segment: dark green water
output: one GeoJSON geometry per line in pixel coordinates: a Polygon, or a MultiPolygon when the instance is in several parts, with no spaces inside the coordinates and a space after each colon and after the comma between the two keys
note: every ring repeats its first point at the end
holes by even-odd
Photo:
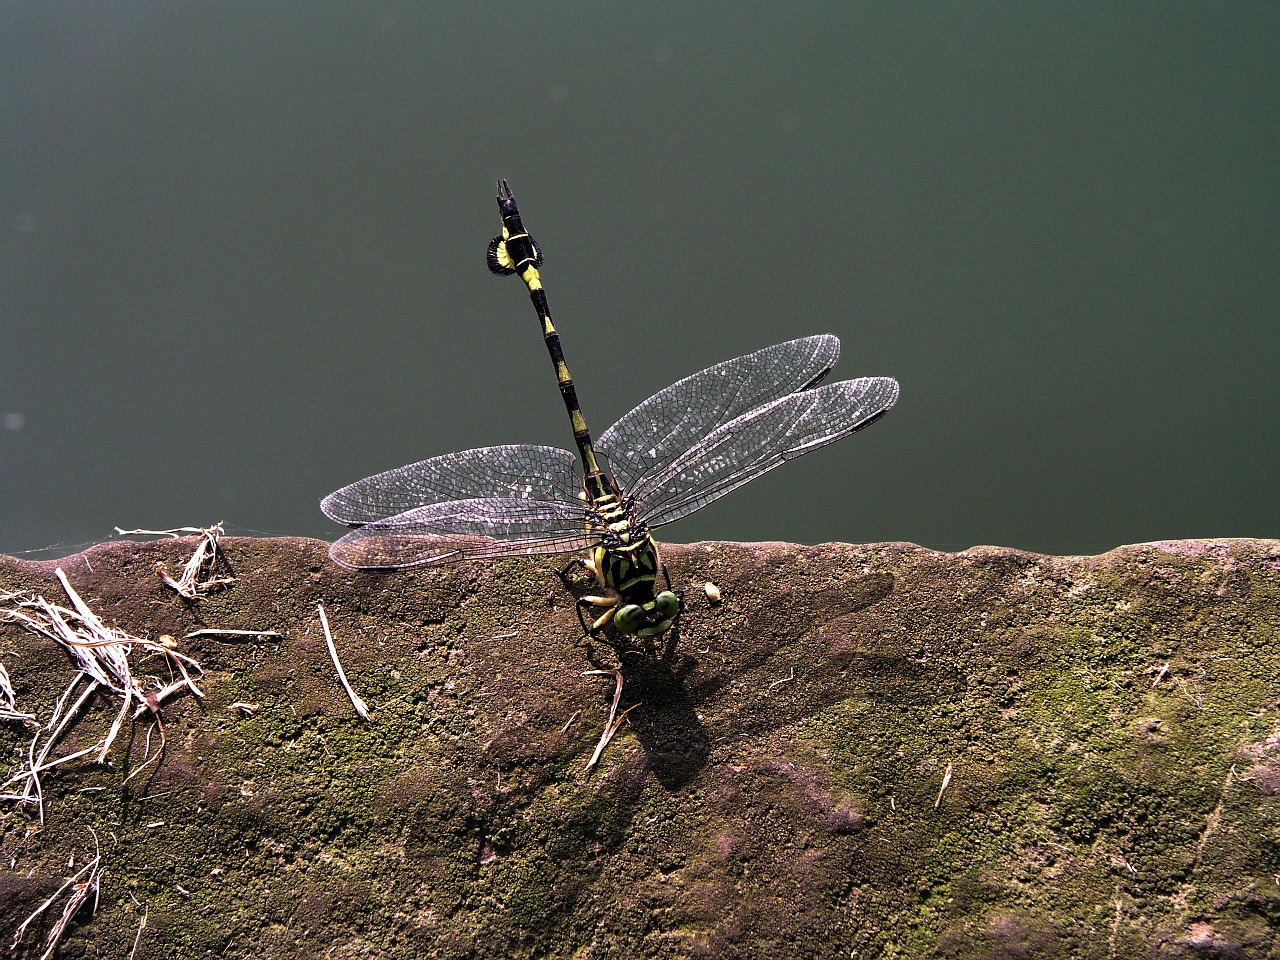
{"type": "Polygon", "coordinates": [[[548,258],[544,278],[586,414],[596,433],[657,388],[713,362],[805,333],[834,332],[845,342],[840,375],[895,375],[903,385],[899,407],[869,431],[780,469],[658,536],[663,539],[909,540],[950,550],[985,542],[1067,554],[1164,537],[1278,536],[1276,423],[1280,420],[1280,8],[1272,4],[545,4],[13,3],[0,9],[0,552],[70,551],[122,528],[226,523],[232,533],[336,536],[315,505],[330,489],[378,470],[464,447],[524,441],[573,446],[533,313],[520,284],[490,277],[482,254],[498,223],[492,183],[507,176],[548,258]]]}

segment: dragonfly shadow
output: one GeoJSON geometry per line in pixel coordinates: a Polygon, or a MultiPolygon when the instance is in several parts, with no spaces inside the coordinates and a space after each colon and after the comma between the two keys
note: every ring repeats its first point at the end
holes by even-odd
{"type": "Polygon", "coordinates": [[[959,694],[965,686],[963,677],[950,662],[909,656],[870,624],[874,608],[893,593],[896,581],[890,574],[874,574],[825,590],[791,592],[785,601],[747,614],[737,641],[724,649],[720,667],[709,658],[681,654],[674,657],[623,656],[623,707],[633,707],[627,724],[644,749],[649,769],[666,789],[678,789],[692,782],[709,762],[715,744],[759,736],[817,714],[846,700],[874,700],[896,709],[935,701],[959,694]]]}
{"type": "Polygon", "coordinates": [[[645,751],[648,768],[666,789],[676,790],[692,782],[709,762],[714,744],[758,736],[814,715],[848,699],[875,700],[900,707],[940,700],[962,691],[965,682],[950,664],[909,657],[862,620],[894,591],[895,581],[890,574],[873,574],[829,589],[793,592],[783,601],[747,614],[738,638],[716,667],[710,658],[681,653],[647,656],[637,652],[622,655],[623,692],[619,707],[632,708],[626,723],[645,751]]]}
{"type": "Polygon", "coordinates": [[[621,669],[624,680],[621,707],[634,707],[628,717],[629,727],[644,749],[649,767],[662,786],[669,790],[679,789],[692,781],[705,766],[711,751],[710,739],[685,688],[684,678],[696,665],[696,660],[687,654],[673,659],[638,656],[624,657],[621,669]]]}

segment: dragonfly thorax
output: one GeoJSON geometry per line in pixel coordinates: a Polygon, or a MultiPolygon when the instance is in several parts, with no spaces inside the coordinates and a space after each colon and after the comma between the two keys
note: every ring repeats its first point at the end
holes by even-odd
{"type": "Polygon", "coordinates": [[[678,598],[670,591],[656,591],[656,585],[660,568],[656,545],[645,523],[636,517],[627,502],[612,490],[593,497],[587,511],[587,527],[599,538],[592,550],[589,566],[607,595],[613,599],[612,623],[621,633],[648,637],[661,635],[669,629],[679,607],[678,598]]]}
{"type": "Polygon", "coordinates": [[[633,599],[638,591],[651,597],[658,570],[656,546],[645,524],[625,509],[613,495],[608,495],[594,502],[587,512],[587,528],[599,538],[593,550],[593,560],[597,574],[603,586],[614,589],[626,599],[633,599]]]}
{"type": "Polygon", "coordinates": [[[656,545],[643,524],[625,520],[625,530],[605,529],[593,551],[590,565],[604,590],[616,600],[613,615],[613,624],[621,633],[648,637],[661,635],[669,629],[679,608],[678,598],[669,590],[657,591],[656,587],[660,566],[656,545]]]}

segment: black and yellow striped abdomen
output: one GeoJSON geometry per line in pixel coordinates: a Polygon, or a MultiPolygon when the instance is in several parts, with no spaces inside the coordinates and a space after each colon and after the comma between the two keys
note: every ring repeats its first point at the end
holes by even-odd
{"type": "Polygon", "coordinates": [[[498,200],[502,214],[502,233],[490,242],[487,258],[489,269],[497,275],[518,274],[528,289],[542,328],[542,335],[553,364],[563,401],[569,414],[575,439],[583,465],[588,498],[594,500],[608,493],[612,486],[599,467],[587,425],[579,404],[574,384],[565,361],[561,344],[551,316],[539,269],[543,259],[537,244],[523,226],[518,210],[506,182],[499,182],[498,200]]]}
{"type": "Polygon", "coordinates": [[[525,284],[539,318],[543,339],[553,364],[562,398],[568,413],[584,471],[584,494],[588,503],[586,525],[599,539],[588,566],[593,570],[604,595],[585,599],[591,605],[607,608],[605,614],[596,621],[593,630],[611,622],[621,633],[649,637],[660,635],[670,629],[680,603],[671,591],[655,592],[660,565],[655,543],[647,530],[620,501],[615,483],[599,465],[588,429],[552,318],[539,269],[543,261],[541,251],[522,223],[516,203],[505,181],[497,184],[503,231],[489,245],[487,260],[490,270],[499,275],[517,274],[525,284]]]}

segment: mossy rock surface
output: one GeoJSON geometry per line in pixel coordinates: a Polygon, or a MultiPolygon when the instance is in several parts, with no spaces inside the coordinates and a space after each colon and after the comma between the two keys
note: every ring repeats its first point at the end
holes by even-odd
{"type": "MultiPolygon", "coordinates": [[[[196,545],[190,540],[104,545],[51,564],[0,558],[0,591],[32,591],[64,604],[55,565],[105,621],[146,639],[169,634],[205,668],[202,700],[187,693],[164,706],[165,756],[126,783],[146,750],[147,717],[119,738],[106,765],[72,762],[44,775],[45,827],[13,803],[0,805],[0,943],[83,862],[97,835],[104,870],[96,913],[82,909],[63,939],[62,956],[155,958],[826,957],[1264,957],[1280,955],[1280,541],[1187,541],[1124,547],[1098,557],[1055,558],[990,547],[946,555],[910,545],[702,544],[664,547],[664,561],[686,600],[673,649],[623,658],[623,707],[634,706],[593,772],[585,769],[607,720],[614,680],[591,674],[570,592],[545,557],[370,576],[335,568],[318,540],[224,539],[221,550],[235,582],[198,600],[183,600],[155,572],[180,569],[196,545]],[[349,681],[375,712],[361,721],[338,682],[316,615],[324,604],[349,681]],[[199,628],[279,631],[280,638],[181,638],[199,628]],[[723,594],[714,605],[701,587],[710,580],[723,594]]],[[[0,623],[0,653],[22,708],[46,720],[74,670],[55,643],[0,623]]],[[[91,704],[57,749],[67,753],[100,737],[120,706],[104,698],[91,704]]],[[[0,723],[0,757],[12,772],[22,764],[32,730],[0,723]]],[[[26,936],[17,953],[38,958],[54,908],[26,936]]],[[[616,664],[614,652],[596,643],[594,659],[616,664]]]]}

